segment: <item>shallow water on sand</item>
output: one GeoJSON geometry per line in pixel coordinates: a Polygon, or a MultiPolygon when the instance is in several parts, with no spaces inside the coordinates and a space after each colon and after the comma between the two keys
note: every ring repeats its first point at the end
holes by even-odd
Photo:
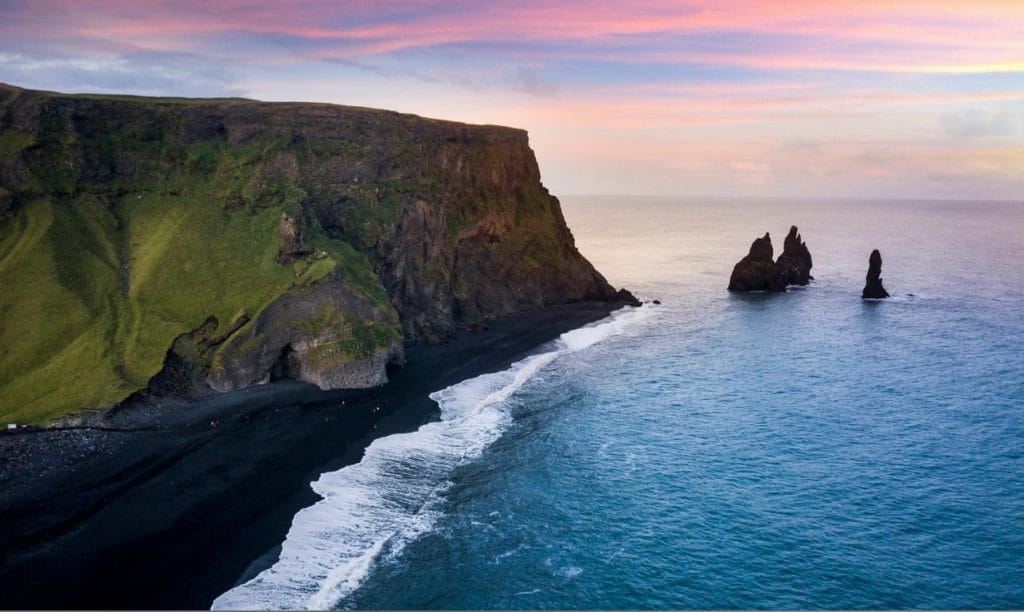
{"type": "MultiPolygon", "coordinates": [[[[597,342],[547,358],[493,403],[466,403],[458,417],[482,419],[494,426],[437,472],[433,460],[409,460],[410,479],[432,483],[429,496],[411,511],[423,521],[414,531],[381,530],[356,580],[317,603],[345,608],[580,608],[761,608],[1024,607],[1024,238],[1024,206],[1003,203],[680,200],[648,198],[570,198],[562,203],[581,250],[614,284],[662,302],[597,342]],[[725,291],[729,273],[754,238],[770,230],[778,250],[791,223],[797,223],[815,259],[814,284],[782,294],[733,295],[725,291]],[[878,303],[859,300],[869,254],[876,247],[883,254],[883,280],[893,299],[878,303]]],[[[342,540],[355,523],[350,512],[320,514],[321,527],[342,540]]],[[[322,592],[325,581],[307,567],[296,574],[310,593],[322,592]]],[[[381,478],[378,493],[386,497],[401,493],[381,478]]]]}

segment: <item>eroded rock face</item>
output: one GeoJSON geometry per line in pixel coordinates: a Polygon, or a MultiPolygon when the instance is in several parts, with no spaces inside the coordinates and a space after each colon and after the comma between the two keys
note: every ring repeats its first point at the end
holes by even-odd
{"type": "Polygon", "coordinates": [[[811,254],[799,234],[796,226],[792,226],[784,242],[784,250],[776,261],[772,262],[773,250],[769,233],[754,241],[747,256],[737,263],[731,275],[728,290],[733,291],[769,291],[782,292],[790,285],[807,285],[812,278],[810,271],[812,264],[811,254]]]}
{"type": "Polygon", "coordinates": [[[305,381],[325,389],[374,387],[387,382],[386,369],[389,364],[402,364],[404,352],[396,316],[329,276],[323,282],[281,296],[252,319],[245,312],[218,334],[218,320],[211,316],[198,328],[176,338],[159,373],[150,380],[147,390],[150,395],[187,399],[206,396],[214,392],[225,392],[283,378],[305,381]]]}
{"type": "Polygon", "coordinates": [[[770,235],[767,231],[763,237],[754,240],[747,255],[737,263],[733,270],[728,287],[729,291],[784,291],[786,285],[781,285],[775,264],[773,260],[773,248],[770,235]]]}
{"type": "Polygon", "coordinates": [[[882,299],[890,297],[888,293],[883,286],[881,276],[882,259],[879,251],[875,248],[872,252],[869,258],[869,268],[866,277],[866,283],[862,293],[862,299],[882,299]]]}
{"type": "Polygon", "coordinates": [[[431,341],[447,336],[457,328],[480,324],[488,319],[554,304],[586,300],[615,301],[616,291],[577,251],[572,235],[564,221],[559,202],[542,186],[534,156],[521,132],[513,131],[488,136],[502,143],[474,142],[471,147],[448,142],[441,144],[434,159],[425,159],[422,163],[435,166],[442,177],[437,194],[410,200],[402,208],[393,232],[382,236],[373,249],[383,282],[401,316],[406,337],[431,341]]]}
{"type": "Polygon", "coordinates": [[[306,291],[285,294],[267,307],[248,325],[222,343],[212,358],[207,381],[211,389],[220,392],[243,388],[279,377],[307,381],[324,389],[373,387],[387,382],[385,367],[390,363],[402,363],[403,348],[395,333],[393,316],[334,278],[329,277],[306,291]]]}

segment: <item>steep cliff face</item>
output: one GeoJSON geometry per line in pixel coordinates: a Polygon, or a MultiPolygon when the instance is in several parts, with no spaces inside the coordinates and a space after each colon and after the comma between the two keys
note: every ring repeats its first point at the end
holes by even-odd
{"type": "Polygon", "coordinates": [[[300,378],[327,388],[377,385],[385,380],[385,364],[401,361],[404,341],[438,341],[462,325],[546,305],[592,299],[614,301],[615,292],[578,252],[556,201],[541,184],[536,161],[523,130],[465,125],[376,110],[316,104],[63,95],[0,86],[0,294],[0,419],[38,422],[73,409],[106,407],[149,385],[153,392],[189,396],[243,387],[276,377],[300,378]]]}

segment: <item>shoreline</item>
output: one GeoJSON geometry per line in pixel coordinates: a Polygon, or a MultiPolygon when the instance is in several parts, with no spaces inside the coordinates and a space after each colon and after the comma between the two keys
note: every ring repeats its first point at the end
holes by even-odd
{"type": "Polygon", "coordinates": [[[481,374],[502,369],[565,332],[603,318],[622,304],[587,302],[545,308],[491,322],[485,331],[463,331],[445,345],[409,345],[406,366],[389,371],[390,383],[370,390],[322,391],[304,383],[277,382],[196,402],[167,402],[147,419],[135,414],[125,416],[133,426],[119,429],[41,429],[0,436],[0,522],[6,526],[0,536],[0,608],[208,608],[214,599],[265,562],[284,539],[296,511],[320,499],[308,485],[321,474],[358,462],[369,443],[382,436],[414,430],[438,416],[438,407],[427,394],[481,374]]]}

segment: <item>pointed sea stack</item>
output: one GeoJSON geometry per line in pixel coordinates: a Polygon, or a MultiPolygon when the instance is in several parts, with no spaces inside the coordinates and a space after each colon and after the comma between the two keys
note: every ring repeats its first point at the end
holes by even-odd
{"type": "Polygon", "coordinates": [[[755,239],[750,248],[748,255],[738,262],[735,266],[730,279],[728,290],[733,291],[785,291],[785,286],[780,280],[775,263],[773,261],[773,248],[769,233],[765,233],[764,237],[755,239]]]}
{"type": "Polygon", "coordinates": [[[785,239],[783,252],[776,261],[777,272],[783,285],[808,285],[813,276],[809,275],[813,264],[811,255],[805,243],[803,242],[796,226],[792,226],[785,239]]]}
{"type": "Polygon", "coordinates": [[[888,292],[884,289],[880,275],[882,263],[882,259],[879,251],[876,249],[872,251],[869,260],[869,269],[866,276],[866,284],[862,293],[862,299],[881,299],[890,297],[888,292]]]}
{"type": "Polygon", "coordinates": [[[784,249],[776,261],[772,261],[773,250],[769,234],[755,240],[751,247],[749,254],[736,264],[732,273],[728,289],[732,291],[769,291],[784,292],[789,285],[807,285],[811,279],[812,258],[807,246],[803,241],[796,226],[792,226],[784,242],[784,249]]]}

